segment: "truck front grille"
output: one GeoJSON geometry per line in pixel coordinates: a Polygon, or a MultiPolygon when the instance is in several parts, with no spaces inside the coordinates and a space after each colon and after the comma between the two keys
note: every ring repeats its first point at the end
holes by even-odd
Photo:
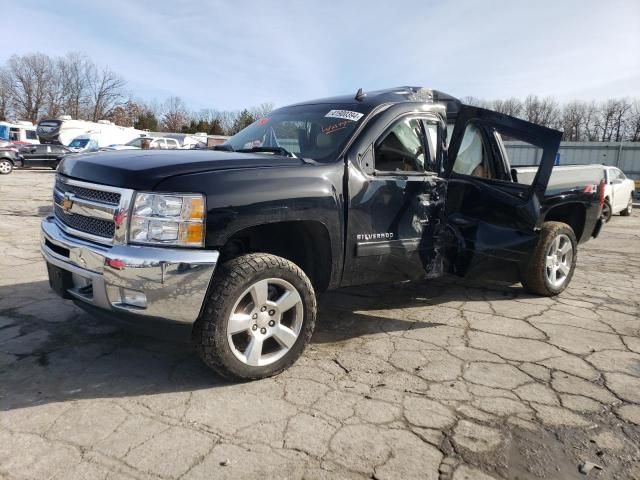
{"type": "Polygon", "coordinates": [[[71,228],[80,232],[101,237],[107,239],[113,239],[115,231],[115,225],[113,221],[108,221],[76,214],[66,212],[59,206],[55,204],[54,209],[55,215],[58,221],[71,228]]]}
{"type": "Polygon", "coordinates": [[[100,190],[94,190],[66,183],[64,183],[59,176],[56,180],[55,188],[62,193],[70,192],[76,195],[77,197],[89,200],[105,203],[111,205],[119,205],[121,197],[119,193],[100,190]]]}
{"type": "Polygon", "coordinates": [[[74,180],[59,174],[56,179],[53,195],[54,203],[54,216],[59,226],[69,234],[96,242],[110,244],[116,243],[121,244],[126,243],[127,214],[133,194],[132,190],[118,188],[74,180]],[[116,224],[115,218],[119,218],[119,222],[116,224]]]}

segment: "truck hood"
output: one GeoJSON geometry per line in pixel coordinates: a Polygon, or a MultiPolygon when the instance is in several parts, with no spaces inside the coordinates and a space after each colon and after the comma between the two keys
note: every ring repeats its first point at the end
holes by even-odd
{"type": "Polygon", "coordinates": [[[136,151],[122,150],[120,151],[108,151],[66,156],[58,169],[61,174],[83,181],[138,190],[151,190],[160,182],[170,177],[187,174],[219,170],[255,168],[272,168],[303,165],[303,161],[299,159],[274,155],[205,150],[142,150],[136,151]]]}

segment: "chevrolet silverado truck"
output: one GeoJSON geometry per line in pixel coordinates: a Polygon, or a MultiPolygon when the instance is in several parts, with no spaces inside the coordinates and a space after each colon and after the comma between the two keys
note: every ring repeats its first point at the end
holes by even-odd
{"type": "Polygon", "coordinates": [[[557,295],[567,287],[576,267],[578,245],[597,235],[601,227],[602,185],[567,185],[551,194],[546,191],[562,133],[488,110],[469,106],[439,91],[413,86],[300,103],[273,111],[212,150],[122,151],[89,153],[65,158],[59,167],[53,192],[54,214],[42,221],[42,252],[47,263],[50,285],[57,293],[89,311],[134,322],[144,320],[172,322],[188,326],[196,352],[207,365],[228,379],[255,379],[277,374],[295,362],[312,336],[316,319],[316,292],[347,286],[434,277],[450,273],[463,276],[499,273],[538,295],[557,295]],[[535,174],[520,183],[509,165],[502,136],[535,144],[541,154],[535,174]],[[447,134],[447,121],[454,125],[452,135],[447,134]]]}

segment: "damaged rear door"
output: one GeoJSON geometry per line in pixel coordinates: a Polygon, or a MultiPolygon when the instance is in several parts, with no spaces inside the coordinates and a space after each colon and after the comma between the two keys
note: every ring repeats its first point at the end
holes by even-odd
{"type": "Polygon", "coordinates": [[[453,132],[450,139],[444,175],[448,180],[445,213],[447,226],[446,245],[450,270],[459,275],[464,275],[471,270],[478,272],[504,267],[504,260],[514,265],[522,261],[535,247],[537,240],[537,230],[542,226],[541,206],[561,139],[561,132],[547,128],[489,110],[463,105],[457,115],[453,132]],[[519,183],[515,173],[511,169],[501,138],[523,142],[535,146],[539,154],[536,161],[538,169],[532,183],[519,183]]]}

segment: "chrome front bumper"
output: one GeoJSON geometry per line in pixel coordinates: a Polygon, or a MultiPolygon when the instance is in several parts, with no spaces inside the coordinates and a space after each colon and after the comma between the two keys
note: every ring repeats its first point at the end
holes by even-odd
{"type": "Polygon", "coordinates": [[[127,245],[106,246],[82,240],[67,234],[58,225],[52,215],[41,221],[41,251],[47,263],[66,272],[69,283],[60,294],[67,297],[99,308],[113,314],[123,313],[164,319],[180,323],[193,323],[198,318],[219,257],[219,252],[208,250],[178,249],[127,245]],[[145,298],[144,302],[128,302],[136,292],[145,298]]]}

